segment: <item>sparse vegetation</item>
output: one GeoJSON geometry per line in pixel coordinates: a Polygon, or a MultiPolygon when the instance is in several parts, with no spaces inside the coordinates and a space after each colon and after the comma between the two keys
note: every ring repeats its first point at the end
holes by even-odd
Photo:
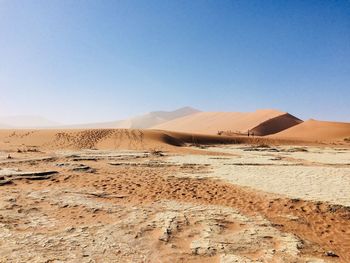
{"type": "Polygon", "coordinates": [[[217,135],[230,136],[247,136],[247,133],[243,133],[239,131],[232,131],[230,130],[222,131],[223,130],[219,131],[218,130],[217,135]]]}

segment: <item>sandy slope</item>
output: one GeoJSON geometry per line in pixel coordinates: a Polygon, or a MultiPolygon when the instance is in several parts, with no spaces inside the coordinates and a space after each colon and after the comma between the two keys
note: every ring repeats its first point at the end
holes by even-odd
{"type": "Polygon", "coordinates": [[[182,146],[189,144],[210,144],[233,143],[245,143],[253,141],[253,138],[241,137],[232,137],[212,135],[203,135],[153,130],[129,129],[112,129],[58,130],[0,130],[0,147],[9,151],[15,151],[22,148],[39,149],[164,149],[170,150],[182,146]]]}
{"type": "Polygon", "coordinates": [[[298,124],[300,120],[283,112],[275,110],[256,110],[258,111],[245,113],[241,112],[201,112],[180,118],[151,127],[155,129],[197,133],[210,134],[217,134],[218,131],[228,131],[240,133],[247,133],[247,131],[256,128],[256,135],[264,135],[279,131],[282,129],[298,124]],[[270,121],[268,128],[264,127],[256,127],[267,121],[275,118],[281,116],[276,122],[270,121]]]}
{"type": "Polygon", "coordinates": [[[321,121],[313,120],[308,120],[301,124],[283,131],[271,136],[273,138],[280,138],[301,140],[318,141],[326,141],[341,140],[345,138],[350,137],[350,123],[334,122],[321,121]]]}
{"type": "Polygon", "coordinates": [[[303,121],[288,113],[286,113],[275,117],[263,122],[252,129],[251,128],[251,133],[258,136],[262,136],[267,135],[274,134],[302,123],[303,121]]]}
{"type": "MultiPolygon", "coordinates": [[[[304,141],[291,140],[262,137],[233,136],[194,134],[188,133],[157,130],[129,129],[60,129],[56,130],[52,129],[38,130],[3,130],[0,130],[0,149],[8,152],[27,151],[53,150],[62,149],[95,149],[106,150],[123,149],[146,150],[162,150],[180,152],[189,150],[182,146],[193,146],[205,147],[205,145],[222,144],[243,144],[266,145],[296,145],[305,144],[304,141]]],[[[314,145],[317,143],[310,143],[307,144],[314,145]]],[[[202,151],[198,147],[196,151],[202,151]]]]}

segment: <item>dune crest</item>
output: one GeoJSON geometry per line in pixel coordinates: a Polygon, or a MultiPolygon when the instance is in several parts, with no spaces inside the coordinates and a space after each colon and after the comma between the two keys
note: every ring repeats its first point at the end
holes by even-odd
{"type": "Polygon", "coordinates": [[[229,132],[240,134],[247,134],[249,130],[260,136],[275,133],[300,123],[301,120],[287,113],[277,110],[268,109],[264,110],[258,110],[254,112],[201,112],[180,118],[152,127],[153,129],[168,130],[183,132],[210,134],[216,134],[220,131],[229,132]]]}
{"type": "Polygon", "coordinates": [[[255,135],[259,136],[263,136],[277,133],[286,129],[290,128],[303,122],[303,121],[292,115],[288,113],[286,113],[275,117],[263,122],[257,126],[252,129],[251,132],[255,135]]]}

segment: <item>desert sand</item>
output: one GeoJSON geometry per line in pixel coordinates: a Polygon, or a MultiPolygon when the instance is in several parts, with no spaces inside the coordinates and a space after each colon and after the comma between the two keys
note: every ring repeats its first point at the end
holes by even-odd
{"type": "Polygon", "coordinates": [[[156,129],[165,130],[194,133],[216,134],[220,131],[241,134],[239,133],[246,134],[249,130],[257,135],[266,135],[275,133],[303,122],[295,117],[287,113],[276,110],[256,110],[258,111],[245,113],[243,112],[201,112],[193,114],[157,125],[151,128],[156,129]],[[267,121],[269,122],[265,125],[263,124],[267,121]]]}
{"type": "Polygon", "coordinates": [[[289,128],[271,136],[273,138],[279,138],[300,140],[311,141],[315,141],[326,142],[343,140],[350,137],[350,123],[335,122],[321,121],[313,120],[309,120],[294,127],[289,128]]]}
{"type": "Polygon", "coordinates": [[[295,141],[268,139],[191,134],[153,130],[131,130],[95,129],[91,130],[1,130],[0,138],[0,262],[346,262],[350,262],[350,198],[348,190],[350,185],[350,149],[346,142],[341,146],[306,143],[294,146],[295,141]]]}

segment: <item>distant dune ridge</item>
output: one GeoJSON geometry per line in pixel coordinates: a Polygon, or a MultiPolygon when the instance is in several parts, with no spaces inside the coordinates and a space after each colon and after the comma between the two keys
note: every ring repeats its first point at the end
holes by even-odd
{"type": "Polygon", "coordinates": [[[238,133],[247,134],[249,129],[255,135],[262,136],[278,132],[303,122],[301,120],[287,113],[276,110],[266,109],[268,110],[258,110],[254,112],[201,112],[197,113],[160,124],[153,127],[154,129],[178,131],[181,132],[200,133],[205,134],[216,134],[220,131],[230,131],[233,133],[238,133]]]}
{"type": "Polygon", "coordinates": [[[94,128],[112,128],[135,129],[145,129],[161,123],[192,114],[199,112],[199,110],[189,107],[184,107],[173,111],[156,111],[152,112],[142,115],[123,120],[108,122],[94,123],[71,125],[61,126],[58,128],[71,128],[75,129],[94,128]]]}
{"type": "MultiPolygon", "coordinates": [[[[50,138],[54,137],[56,131],[63,130],[76,129],[78,133],[72,137],[87,139],[90,135],[95,137],[99,134],[105,134],[104,129],[130,129],[130,133],[125,130],[109,132],[115,137],[114,144],[117,140],[119,144],[132,144],[129,148],[142,148],[148,139],[151,144],[154,142],[180,146],[186,143],[199,141],[210,143],[216,142],[218,138],[208,137],[220,134],[221,137],[230,136],[231,138],[243,137],[247,137],[249,131],[250,137],[265,136],[269,139],[276,140],[303,141],[318,142],[343,141],[350,142],[350,123],[333,122],[310,120],[305,122],[289,113],[272,109],[264,109],[253,112],[202,112],[196,109],[189,107],[184,107],[173,111],[155,111],[142,115],[119,121],[70,125],[62,125],[38,116],[22,116],[0,117],[0,129],[51,129],[54,131],[45,133],[40,132],[40,136],[46,137],[50,134],[50,138]],[[91,129],[101,130],[92,132],[91,129]],[[84,129],[88,131],[83,132],[84,129]]],[[[37,131],[30,138],[36,140],[37,131]]],[[[218,142],[229,142],[225,139],[219,139],[218,142]]],[[[112,140],[102,140],[108,142],[112,140]]]]}
{"type": "Polygon", "coordinates": [[[330,141],[339,139],[350,138],[350,123],[334,122],[313,120],[311,119],[300,124],[294,127],[287,129],[276,134],[270,137],[274,138],[278,138],[298,140],[315,141],[330,141]]]}
{"type": "Polygon", "coordinates": [[[60,123],[52,121],[40,116],[22,115],[17,115],[15,116],[0,116],[0,128],[42,128],[47,127],[56,126],[60,125],[60,123]]]}
{"type": "Polygon", "coordinates": [[[172,111],[159,111],[151,112],[145,115],[137,117],[132,118],[131,121],[131,128],[136,129],[134,128],[140,129],[149,128],[162,123],[175,119],[194,114],[200,112],[199,110],[189,107],[185,107],[172,111]]]}

